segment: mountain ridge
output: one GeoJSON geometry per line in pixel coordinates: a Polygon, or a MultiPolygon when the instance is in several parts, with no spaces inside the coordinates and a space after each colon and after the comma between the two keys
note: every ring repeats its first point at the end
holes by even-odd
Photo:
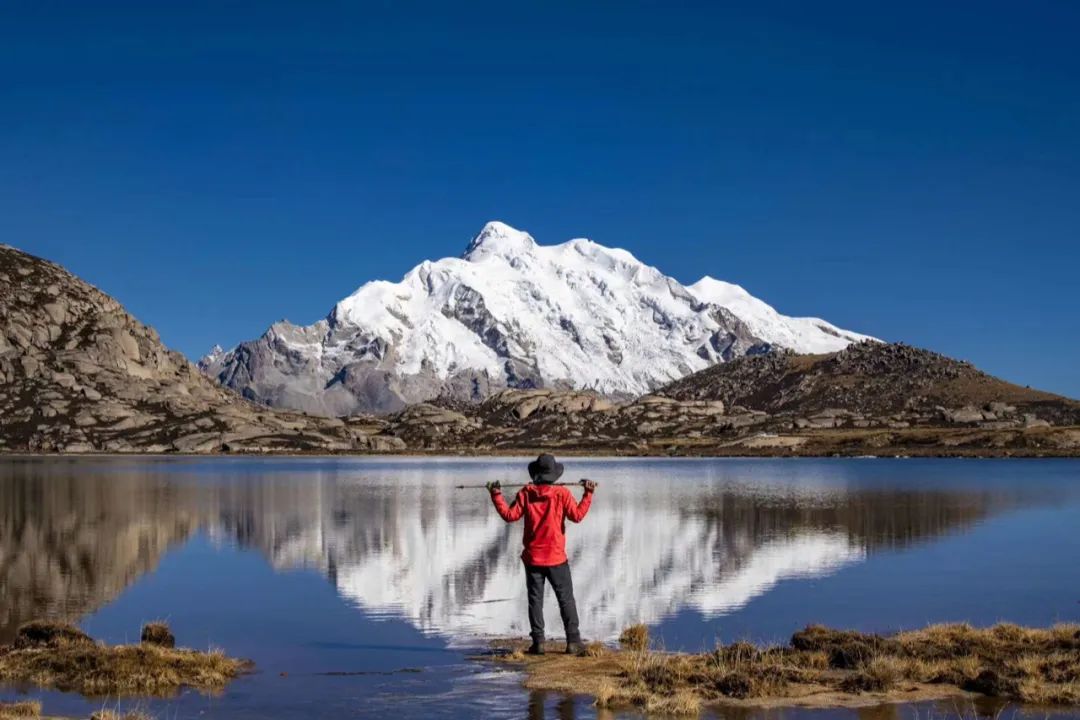
{"type": "Polygon", "coordinates": [[[780,351],[742,357],[698,371],[656,391],[629,399],[604,398],[596,392],[558,388],[503,388],[476,403],[442,395],[433,403],[415,403],[391,415],[327,418],[265,407],[211,381],[109,296],[55,264],[10,248],[0,248],[0,453],[346,453],[531,454],[538,451],[599,455],[821,455],[1080,456],[1080,402],[1002,382],[965,363],[907,346],[865,341],[825,355],[801,355],[780,351]]]}
{"type": "Polygon", "coordinates": [[[260,337],[201,359],[199,369],[248,398],[269,405],[328,415],[393,411],[441,396],[478,401],[504,388],[590,389],[615,398],[640,395],[700,369],[744,355],[766,352],[775,346],[807,351],[834,350],[869,337],[845,331],[817,318],[788,318],[743,290],[722,294],[719,282],[707,277],[688,287],[619,248],[609,248],[582,237],[547,247],[503,222],[488,222],[460,257],[421,261],[397,283],[381,280],[370,281],[336,304],[324,319],[307,326],[276,322],[260,337]],[[748,320],[713,298],[729,300],[748,320]]]}

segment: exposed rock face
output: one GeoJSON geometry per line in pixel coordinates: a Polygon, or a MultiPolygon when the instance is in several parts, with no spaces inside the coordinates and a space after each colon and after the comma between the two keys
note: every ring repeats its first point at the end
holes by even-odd
{"type": "Polygon", "coordinates": [[[56,265],[5,246],[0,248],[0,450],[87,452],[99,451],[202,452],[225,450],[315,449],[332,450],[368,449],[370,445],[362,417],[350,423],[271,411],[242,399],[209,380],[179,354],[165,349],[154,330],[138,322],[113,299],[56,265]]]}

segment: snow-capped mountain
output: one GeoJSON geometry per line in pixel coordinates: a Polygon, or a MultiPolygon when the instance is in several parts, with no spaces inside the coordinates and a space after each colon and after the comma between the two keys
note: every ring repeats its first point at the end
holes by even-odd
{"type": "Polygon", "coordinates": [[[499,222],[491,222],[473,239],[462,257],[422,262],[397,283],[372,280],[336,305],[326,318],[305,328],[283,321],[275,324],[261,337],[223,353],[217,349],[199,363],[201,369],[225,385],[265,404],[330,415],[389,411],[442,395],[475,400],[504,387],[587,387],[608,395],[637,395],[712,364],[779,346],[802,352],[826,352],[866,337],[841,330],[821,320],[785,317],[739,288],[707,277],[689,288],[623,251],[578,238],[555,246],[541,246],[529,235],[499,222]]]}

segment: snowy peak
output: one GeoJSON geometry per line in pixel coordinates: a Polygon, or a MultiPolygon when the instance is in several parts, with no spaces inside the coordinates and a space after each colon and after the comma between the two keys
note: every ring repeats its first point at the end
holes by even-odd
{"type": "Polygon", "coordinates": [[[787,318],[736,286],[707,278],[689,288],[625,251],[578,238],[556,245],[540,245],[528,234],[499,221],[487,222],[460,257],[421,262],[398,282],[369,281],[338,303],[325,320],[307,327],[275,325],[257,340],[241,344],[234,351],[206,358],[203,370],[251,399],[315,413],[338,415],[364,411],[394,411],[408,404],[444,396],[475,401],[506,387],[584,387],[612,396],[637,396],[716,363],[779,346],[807,353],[842,347],[860,336],[813,319],[787,318]]]}
{"type": "Polygon", "coordinates": [[[511,259],[521,255],[530,254],[537,246],[535,240],[528,234],[499,221],[491,221],[486,224],[480,232],[471,241],[462,257],[466,260],[476,262],[492,256],[496,256],[506,259],[511,259]]]}
{"type": "Polygon", "coordinates": [[[209,367],[221,361],[225,354],[224,350],[220,344],[215,344],[208,353],[203,356],[197,363],[197,366],[201,369],[209,367]]]}
{"type": "Polygon", "coordinates": [[[705,275],[697,282],[686,287],[694,293],[702,297],[708,297],[718,304],[725,306],[751,301],[755,301],[761,305],[766,304],[753,298],[743,287],[705,275]]]}

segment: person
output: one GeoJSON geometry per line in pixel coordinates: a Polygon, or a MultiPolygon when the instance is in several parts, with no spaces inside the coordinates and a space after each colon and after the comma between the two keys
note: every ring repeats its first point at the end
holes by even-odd
{"type": "Polygon", "coordinates": [[[518,492],[512,504],[507,504],[498,481],[488,483],[487,488],[498,513],[508,524],[524,518],[522,561],[525,567],[528,611],[532,642],[527,652],[536,655],[543,654],[545,634],[543,610],[545,581],[551,584],[559,605],[567,643],[567,654],[580,654],[583,650],[571,575],[565,548],[565,519],[579,524],[589,510],[596,484],[589,479],[580,480],[585,492],[579,503],[566,486],[553,484],[563,475],[564,466],[551,455],[544,453],[527,466],[531,482],[518,492]]]}

